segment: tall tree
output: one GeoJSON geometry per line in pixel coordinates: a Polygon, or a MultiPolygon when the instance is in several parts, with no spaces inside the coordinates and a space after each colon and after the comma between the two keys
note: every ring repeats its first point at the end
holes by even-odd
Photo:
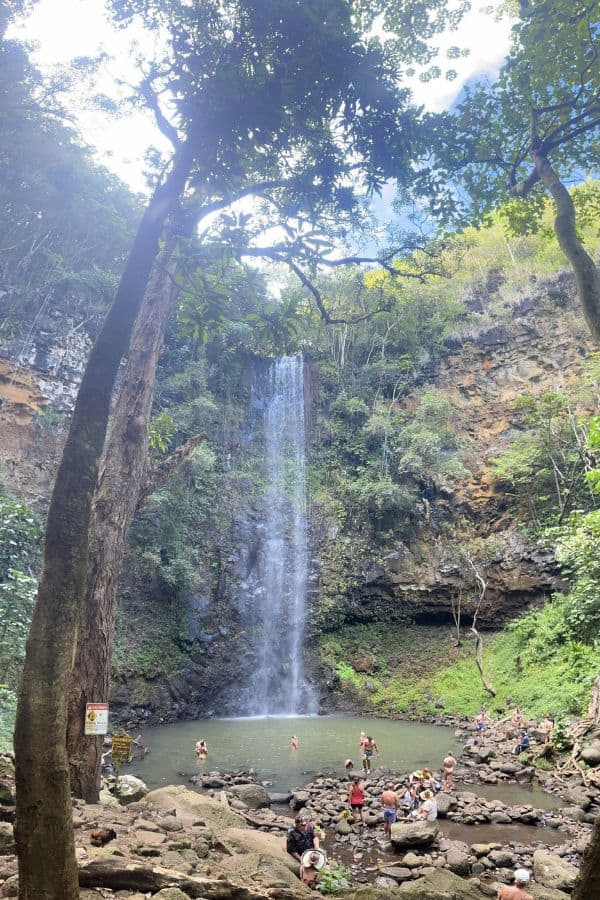
{"type": "MultiPolygon", "coordinates": [[[[205,199],[201,216],[217,215],[237,200],[257,193],[264,199],[250,218],[240,211],[218,221],[219,234],[242,248],[275,224],[282,223],[285,236],[279,243],[287,255],[314,261],[357,217],[365,194],[391,177],[408,178],[412,161],[424,148],[423,122],[398,84],[398,72],[407,59],[427,53],[423,38],[446,22],[445,0],[352,3],[345,0],[208,0],[198,5],[179,0],[115,0],[110,4],[121,22],[138,15],[166,41],[165,55],[156,62],[142,85],[143,96],[175,148],[172,164],[167,167],[141,222],[112,307],[93,350],[83,378],[49,508],[43,570],[29,638],[18,707],[15,746],[17,758],[17,838],[20,900],[71,900],[78,896],[66,747],[67,696],[87,577],[89,523],[114,381],[157,254],[162,226],[188,183],[205,199]],[[391,11],[401,39],[376,37],[374,23],[391,11]],[[170,120],[161,109],[160,99],[166,92],[173,115],[170,120]]],[[[206,240],[215,227],[214,218],[204,231],[206,240]]]]}
{"type": "Polygon", "coordinates": [[[559,244],[573,268],[584,316],[595,341],[600,341],[600,273],[591,255],[586,250],[578,231],[575,208],[566,184],[598,169],[598,134],[600,126],[600,0],[521,0],[513,29],[511,51],[495,83],[480,82],[467,88],[457,109],[440,120],[437,164],[421,172],[422,180],[433,193],[436,210],[449,218],[457,215],[464,220],[480,217],[512,197],[512,227],[532,232],[539,228],[544,191],[552,197],[556,210],[554,228],[559,244]]]}

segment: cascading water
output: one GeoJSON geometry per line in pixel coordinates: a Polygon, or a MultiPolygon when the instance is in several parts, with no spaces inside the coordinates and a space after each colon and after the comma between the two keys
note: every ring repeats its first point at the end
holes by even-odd
{"type": "Polygon", "coordinates": [[[253,682],[247,695],[248,715],[290,715],[316,712],[316,703],[312,689],[305,679],[303,661],[308,565],[308,542],[307,537],[304,384],[304,364],[301,356],[284,356],[275,361],[254,380],[252,402],[256,417],[262,420],[264,492],[262,507],[261,538],[252,579],[254,585],[252,602],[257,634],[257,659],[253,682]]]}

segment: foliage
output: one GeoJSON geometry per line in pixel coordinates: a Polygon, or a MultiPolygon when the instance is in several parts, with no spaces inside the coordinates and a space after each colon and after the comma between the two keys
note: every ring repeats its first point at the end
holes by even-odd
{"type": "Polygon", "coordinates": [[[570,582],[570,590],[565,602],[565,621],[569,634],[587,644],[595,644],[600,634],[600,510],[595,510],[586,514],[574,514],[567,525],[560,534],[557,546],[557,557],[570,582]]]}
{"type": "Polygon", "coordinates": [[[136,201],[126,187],[114,176],[94,163],[90,152],[80,144],[61,105],[56,86],[45,82],[42,76],[30,63],[23,48],[14,42],[3,40],[0,44],[0,157],[0,247],[0,281],[3,297],[2,329],[9,334],[32,336],[35,326],[41,322],[52,328],[52,312],[58,305],[69,313],[77,326],[82,325],[93,333],[114,290],[118,273],[123,264],[138,212],[136,201]]]}
{"type": "Polygon", "coordinates": [[[38,563],[40,524],[34,512],[28,506],[15,500],[0,487],[0,683],[5,683],[10,689],[15,687],[24,657],[26,640],[36,592],[37,580],[34,576],[38,563]]]}
{"type": "Polygon", "coordinates": [[[325,895],[335,894],[340,890],[350,887],[351,871],[346,867],[341,865],[333,866],[329,865],[319,873],[318,890],[325,895]]]}
{"type": "Polygon", "coordinates": [[[498,483],[507,494],[513,494],[535,523],[556,521],[562,522],[570,510],[589,506],[593,498],[588,487],[590,476],[590,455],[588,451],[588,425],[583,416],[577,413],[577,406],[581,404],[581,398],[575,392],[571,396],[554,392],[545,392],[540,398],[525,394],[515,400],[514,409],[521,415],[522,431],[502,454],[490,461],[490,468],[498,483]]]}

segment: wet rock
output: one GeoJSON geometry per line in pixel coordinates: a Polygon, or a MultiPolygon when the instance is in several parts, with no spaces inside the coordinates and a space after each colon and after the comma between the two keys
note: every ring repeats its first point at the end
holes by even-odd
{"type": "Polygon", "coordinates": [[[533,868],[535,880],[546,887],[561,890],[572,891],[578,874],[577,868],[553,853],[545,850],[535,850],[533,856],[533,868]]]}
{"type": "Polygon", "coordinates": [[[292,798],[292,792],[269,792],[269,799],[272,804],[288,804],[292,798]]]}
{"type": "Polygon", "coordinates": [[[439,828],[436,822],[428,822],[427,821],[410,823],[393,823],[391,830],[391,842],[395,849],[401,849],[405,847],[411,847],[428,846],[432,844],[439,832],[439,828]]]}

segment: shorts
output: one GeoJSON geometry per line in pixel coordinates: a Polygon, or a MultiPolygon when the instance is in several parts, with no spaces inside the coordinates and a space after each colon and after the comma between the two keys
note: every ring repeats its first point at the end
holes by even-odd
{"type": "Polygon", "coordinates": [[[362,810],[364,805],[363,803],[352,803],[351,805],[351,809],[354,810],[362,810]]]}
{"type": "Polygon", "coordinates": [[[365,759],[371,759],[373,756],[373,750],[365,750],[364,752],[363,750],[362,758],[365,759]]]}
{"type": "Polygon", "coordinates": [[[383,812],[383,817],[384,823],[394,824],[397,820],[397,809],[395,808],[384,807],[383,812]]]}

